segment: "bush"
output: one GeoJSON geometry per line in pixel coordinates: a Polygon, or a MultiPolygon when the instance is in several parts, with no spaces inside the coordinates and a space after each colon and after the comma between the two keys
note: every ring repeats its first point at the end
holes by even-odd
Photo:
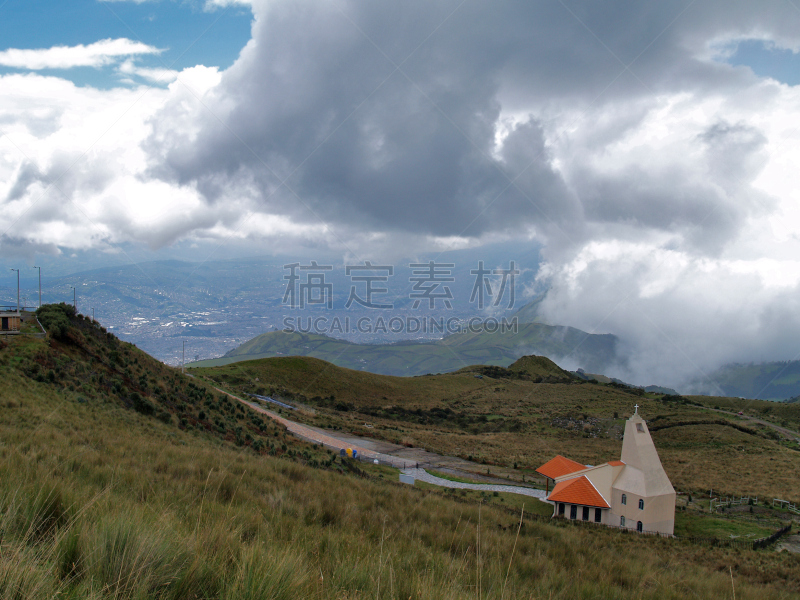
{"type": "Polygon", "coordinates": [[[62,303],[59,304],[50,304],[44,305],[37,309],[36,314],[39,321],[45,329],[53,337],[62,341],[67,341],[69,332],[73,329],[71,319],[76,315],[73,306],[62,303]]]}
{"type": "Polygon", "coordinates": [[[130,399],[133,407],[136,411],[146,415],[151,415],[154,411],[154,407],[151,402],[147,399],[142,397],[139,393],[135,392],[131,394],[130,399]]]}

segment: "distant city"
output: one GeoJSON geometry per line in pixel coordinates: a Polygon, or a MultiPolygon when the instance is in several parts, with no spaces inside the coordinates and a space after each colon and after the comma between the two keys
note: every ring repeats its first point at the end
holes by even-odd
{"type": "MultiPolygon", "coordinates": [[[[305,280],[291,281],[285,259],[246,259],[199,264],[179,261],[165,261],[99,269],[53,278],[43,272],[43,302],[72,302],[75,296],[80,313],[94,317],[113,333],[168,364],[180,365],[185,341],[185,362],[218,357],[259,334],[284,328],[288,318],[306,328],[317,318],[351,320],[349,330],[325,332],[331,336],[359,343],[383,343],[410,340],[430,340],[443,338],[442,331],[426,329],[394,331],[354,327],[358,318],[423,318],[448,319],[465,323],[470,317],[509,316],[529,301],[537,266],[515,263],[516,273],[513,283],[507,278],[500,303],[494,306],[504,276],[488,274],[486,283],[478,280],[479,257],[459,255],[438,259],[437,264],[448,264],[446,282],[413,281],[414,273],[407,261],[396,266],[392,274],[381,281],[364,282],[364,271],[347,274],[345,265],[334,266],[324,273],[329,296],[319,295],[319,290],[299,289],[305,280]],[[307,293],[302,308],[296,295],[293,302],[286,292],[295,283],[295,294],[307,293]],[[371,285],[372,298],[366,290],[371,285]],[[350,299],[355,289],[356,301],[350,299]]],[[[21,282],[21,298],[23,306],[37,306],[38,286],[35,270],[21,282]]],[[[0,288],[0,304],[14,305],[16,301],[16,281],[0,288]]],[[[496,270],[501,262],[486,263],[496,270]]]]}

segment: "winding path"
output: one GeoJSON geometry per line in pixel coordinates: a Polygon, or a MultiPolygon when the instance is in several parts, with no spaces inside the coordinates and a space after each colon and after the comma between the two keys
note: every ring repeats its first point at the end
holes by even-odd
{"type": "Polygon", "coordinates": [[[357,451],[360,456],[381,462],[396,467],[403,468],[407,462],[400,458],[390,455],[376,452],[355,444],[349,443],[324,433],[318,429],[303,425],[287,419],[254,403],[240,398],[216,387],[215,389],[243,403],[253,410],[267,416],[286,427],[287,431],[300,438],[310,442],[319,444],[330,449],[338,451],[349,448],[357,451]]]}
{"type": "Polygon", "coordinates": [[[380,453],[326,434],[319,429],[300,424],[285,418],[252,402],[243,399],[218,388],[214,388],[220,392],[243,403],[253,410],[267,416],[286,427],[288,431],[297,437],[323,446],[338,451],[349,448],[357,450],[360,456],[401,469],[404,474],[409,475],[420,481],[441,487],[491,492],[497,492],[518,494],[544,500],[546,496],[545,491],[528,487],[494,484],[480,484],[456,482],[432,475],[422,468],[406,468],[407,461],[402,458],[388,454],[380,453]]]}
{"type": "Polygon", "coordinates": [[[546,495],[545,491],[526,487],[516,486],[485,484],[477,484],[457,482],[445,479],[432,475],[422,468],[410,468],[403,470],[403,473],[423,482],[447,488],[466,489],[470,490],[519,494],[528,496],[544,500],[546,495]]]}
{"type": "Polygon", "coordinates": [[[739,414],[736,412],[721,409],[717,409],[706,407],[709,410],[740,418],[747,421],[751,421],[771,428],[776,431],[790,438],[793,438],[795,441],[800,442],[800,433],[780,426],[768,421],[744,414],[739,414]]]}

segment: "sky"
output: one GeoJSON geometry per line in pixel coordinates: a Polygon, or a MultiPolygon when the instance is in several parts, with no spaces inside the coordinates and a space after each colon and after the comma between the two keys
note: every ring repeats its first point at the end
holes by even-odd
{"type": "Polygon", "coordinates": [[[540,287],[549,291],[540,309],[547,321],[619,336],[633,358],[615,374],[642,383],[697,377],[724,363],[800,359],[800,185],[800,1],[791,0],[748,3],[711,0],[603,3],[573,0],[538,2],[421,1],[131,0],[69,2],[0,0],[0,259],[28,262],[82,256],[122,261],[195,249],[198,261],[234,249],[243,254],[318,252],[354,260],[390,260],[415,254],[514,242],[525,248],[541,247],[540,287]]]}

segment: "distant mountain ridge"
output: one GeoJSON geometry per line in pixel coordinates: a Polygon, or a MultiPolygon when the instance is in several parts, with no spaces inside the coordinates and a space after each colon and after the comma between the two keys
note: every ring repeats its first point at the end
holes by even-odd
{"type": "Polygon", "coordinates": [[[800,396],[800,360],[791,361],[743,364],[728,364],[711,373],[707,379],[694,381],[690,386],[695,393],[778,401],[793,399],[800,396]]]}
{"type": "Polygon", "coordinates": [[[668,387],[657,385],[640,386],[628,383],[617,378],[609,377],[601,374],[587,373],[582,369],[579,369],[570,373],[586,381],[593,381],[606,384],[610,383],[614,383],[628,387],[641,389],[646,392],[673,395],[679,395],[677,391],[668,387]]]}
{"type": "Polygon", "coordinates": [[[343,367],[388,375],[410,376],[455,371],[469,365],[480,364],[507,367],[524,356],[534,354],[541,355],[555,361],[568,359],[597,371],[602,370],[617,361],[617,337],[610,334],[590,334],[574,328],[533,323],[520,323],[517,331],[475,332],[450,335],[436,342],[402,342],[378,345],[358,344],[317,334],[289,333],[278,331],[261,334],[227,353],[222,358],[195,362],[189,366],[216,366],[240,361],[291,355],[316,357],[343,367]]]}

